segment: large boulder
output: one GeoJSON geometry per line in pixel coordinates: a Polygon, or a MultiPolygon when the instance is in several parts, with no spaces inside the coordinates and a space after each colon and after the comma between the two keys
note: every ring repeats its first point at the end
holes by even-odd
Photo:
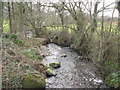
{"type": "Polygon", "coordinates": [[[22,83],[23,88],[45,88],[46,86],[46,82],[42,75],[37,71],[36,70],[30,71],[32,70],[27,70],[26,73],[21,77],[23,78],[22,83]]]}
{"type": "Polygon", "coordinates": [[[53,68],[59,68],[61,66],[61,62],[52,62],[54,63],[49,63],[49,66],[53,68]]]}

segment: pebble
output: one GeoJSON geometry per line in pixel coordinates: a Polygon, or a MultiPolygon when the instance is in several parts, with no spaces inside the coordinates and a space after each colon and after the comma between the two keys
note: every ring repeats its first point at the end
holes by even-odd
{"type": "Polygon", "coordinates": [[[65,54],[63,54],[59,56],[63,57],[67,57],[67,55],[65,54]]]}

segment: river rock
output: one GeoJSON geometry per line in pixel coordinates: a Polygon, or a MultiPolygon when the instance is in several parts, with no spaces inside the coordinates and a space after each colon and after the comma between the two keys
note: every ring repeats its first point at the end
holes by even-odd
{"type": "Polygon", "coordinates": [[[83,60],[85,58],[82,56],[78,56],[78,59],[83,60]]]}
{"type": "Polygon", "coordinates": [[[40,55],[43,57],[45,57],[45,55],[43,54],[40,55]]]}
{"type": "Polygon", "coordinates": [[[54,73],[56,72],[51,69],[49,67],[46,71],[46,76],[49,76],[47,77],[52,76],[56,76],[58,74],[54,73]]]}
{"type": "Polygon", "coordinates": [[[46,83],[45,80],[41,74],[36,74],[26,73],[28,74],[24,74],[22,78],[23,78],[22,83],[23,88],[45,88],[46,87],[46,83]]]}
{"type": "Polygon", "coordinates": [[[53,68],[59,68],[61,66],[61,62],[55,62],[53,63],[49,63],[49,66],[53,68]]]}
{"type": "Polygon", "coordinates": [[[57,59],[57,57],[53,57],[53,59],[57,59]]]}
{"type": "Polygon", "coordinates": [[[59,56],[63,57],[67,57],[67,55],[65,54],[63,54],[59,56]]]}

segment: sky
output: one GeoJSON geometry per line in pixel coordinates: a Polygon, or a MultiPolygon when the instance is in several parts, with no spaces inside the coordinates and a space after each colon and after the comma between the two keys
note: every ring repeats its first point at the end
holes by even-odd
{"type": "MultiPolygon", "coordinates": [[[[89,1],[89,2],[92,1],[92,2],[95,2],[95,1],[101,1],[98,7],[99,10],[101,7],[103,7],[103,0],[3,0],[3,2],[6,2],[6,1],[13,1],[13,2],[16,2],[16,1],[19,2],[22,1],[23,2],[23,1],[30,2],[30,1],[34,1],[34,2],[37,1],[37,2],[41,2],[42,1],[42,2],[58,2],[58,1],[65,1],[65,2],[83,1],[84,3],[85,1],[89,1]]],[[[106,12],[104,12],[104,16],[109,16],[110,17],[112,16],[113,8],[114,8],[115,4],[111,5],[110,8],[112,8],[112,9],[106,12]]],[[[116,0],[105,0],[105,6],[109,5],[110,4],[116,1],[116,0]]],[[[118,17],[118,12],[116,8],[114,13],[114,15],[113,15],[114,17],[118,17]]],[[[100,17],[102,14],[100,13],[98,14],[100,17]]],[[[117,0],[118,1],[118,0],[117,0]]],[[[120,0],[119,1],[120,1],[120,0]]]]}
{"type": "MultiPolygon", "coordinates": [[[[98,9],[102,8],[103,6],[103,0],[42,0],[43,1],[45,2],[49,2],[47,1],[52,2],[63,1],[68,2],[81,1],[86,2],[84,1],[89,1],[90,3],[90,1],[94,2],[97,1],[101,1],[98,7],[98,9]]],[[[113,9],[115,6],[115,4],[113,4],[109,7],[111,8],[112,8],[112,9],[106,12],[104,12],[104,16],[107,16],[112,17],[113,9]]],[[[117,0],[105,0],[105,6],[106,6],[116,1],[117,0]]],[[[116,8],[113,15],[113,17],[118,17],[118,12],[116,8]]],[[[102,13],[97,14],[100,16],[102,16],[102,13]]],[[[35,0],[40,2],[41,0],[35,0]]]]}
{"type": "MultiPolygon", "coordinates": [[[[109,17],[112,17],[113,10],[115,6],[115,4],[112,4],[109,8],[111,8],[111,10],[104,12],[104,16],[109,16],[109,17]]],[[[89,2],[92,1],[92,2],[95,2],[95,1],[102,1],[99,3],[99,5],[98,5],[98,10],[103,7],[103,0],[81,0],[82,1],[84,2],[84,1],[89,1],[89,2]]],[[[116,0],[104,0],[105,1],[105,6],[106,6],[116,1],[116,0]]],[[[113,15],[113,17],[118,17],[118,12],[116,8],[113,15]]],[[[100,13],[97,15],[102,16],[102,13],[100,13]]],[[[74,0],[74,1],[80,1],[80,0],[74,0]]],[[[71,0],[68,1],[71,1],[71,0]]],[[[118,0],[117,0],[118,1],[118,0]]]]}
{"type": "MultiPolygon", "coordinates": [[[[110,16],[111,18],[113,11],[114,6],[115,8],[115,4],[114,4],[109,7],[113,8],[111,10],[104,13],[105,16],[110,16]]],[[[115,0],[105,0],[105,6],[106,6],[112,3],[113,2],[117,1],[115,0]]],[[[113,16],[115,17],[118,17],[118,12],[116,8],[113,16]]],[[[99,5],[99,9],[100,8],[103,6],[102,1],[99,5]]],[[[101,17],[101,14],[100,15],[101,17]]]]}

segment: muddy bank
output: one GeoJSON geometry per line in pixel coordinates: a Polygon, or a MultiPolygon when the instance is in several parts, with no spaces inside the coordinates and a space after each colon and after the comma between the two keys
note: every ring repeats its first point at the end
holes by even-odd
{"type": "Polygon", "coordinates": [[[61,67],[57,69],[55,69],[55,70],[57,74],[56,76],[50,77],[46,79],[46,84],[47,82],[46,88],[100,88],[105,87],[103,88],[107,87],[104,83],[102,79],[100,74],[99,73],[96,69],[91,62],[81,58],[83,56],[80,56],[73,50],[68,47],[62,47],[58,45],[51,43],[49,44],[45,47],[43,48],[46,49],[42,51],[45,51],[41,53],[48,55],[44,58],[43,62],[44,64],[48,64],[52,62],[61,62],[61,67]],[[62,54],[66,55],[66,57],[62,57],[61,55],[64,55],[62,54]]]}

